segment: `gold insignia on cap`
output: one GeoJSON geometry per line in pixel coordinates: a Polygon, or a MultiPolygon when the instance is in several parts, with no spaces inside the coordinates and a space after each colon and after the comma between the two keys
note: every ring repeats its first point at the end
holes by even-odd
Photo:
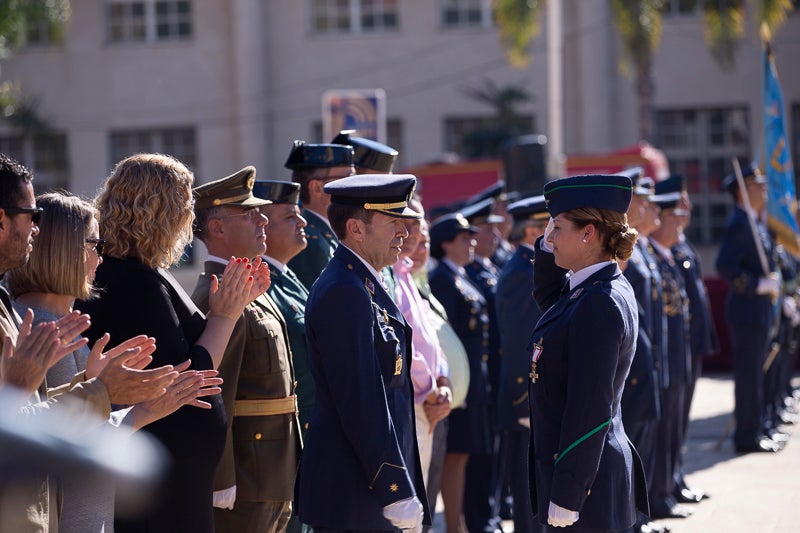
{"type": "Polygon", "coordinates": [[[252,191],[253,189],[256,178],[254,173],[252,173],[248,179],[246,185],[246,187],[248,191],[252,191]]]}
{"type": "Polygon", "coordinates": [[[390,491],[393,492],[398,492],[399,488],[399,487],[396,483],[392,483],[389,488],[390,491]]]}

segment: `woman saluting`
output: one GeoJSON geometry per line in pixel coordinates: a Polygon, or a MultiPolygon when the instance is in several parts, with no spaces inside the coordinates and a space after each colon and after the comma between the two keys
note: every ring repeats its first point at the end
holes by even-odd
{"type": "Polygon", "coordinates": [[[531,503],[545,529],[569,526],[570,531],[595,532],[624,530],[634,525],[638,511],[648,514],[647,495],[640,461],[623,428],[620,410],[622,389],[634,355],[638,324],[637,305],[632,288],[622,274],[619,262],[629,259],[638,234],[628,226],[626,215],[633,187],[628,176],[592,175],[560,179],[545,183],[544,194],[552,218],[543,237],[537,241],[534,280],[534,298],[545,313],[535,327],[531,347],[530,402],[532,435],[530,453],[531,503]]]}

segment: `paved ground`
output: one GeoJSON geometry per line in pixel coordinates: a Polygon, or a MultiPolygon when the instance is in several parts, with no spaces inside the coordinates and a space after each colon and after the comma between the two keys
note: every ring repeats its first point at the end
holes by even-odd
{"type": "MultiPolygon", "coordinates": [[[[690,486],[701,488],[710,494],[711,498],[692,506],[696,512],[687,519],[660,520],[675,533],[800,533],[800,435],[794,436],[783,451],[777,454],[757,454],[737,455],[733,450],[730,438],[719,442],[730,422],[733,405],[733,382],[728,374],[704,376],[699,382],[691,413],[691,421],[685,457],[686,478],[690,486]]],[[[437,532],[445,531],[440,499],[433,530],[437,532]]],[[[513,522],[506,521],[503,528],[507,532],[513,531],[513,522]]],[[[788,427],[788,431],[800,433],[795,427],[788,427]]],[[[800,385],[800,378],[796,378],[796,385],[800,385]]]]}

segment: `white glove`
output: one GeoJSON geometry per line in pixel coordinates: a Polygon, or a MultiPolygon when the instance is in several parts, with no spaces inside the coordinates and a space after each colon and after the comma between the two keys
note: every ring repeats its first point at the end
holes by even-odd
{"type": "Polygon", "coordinates": [[[213,492],[213,507],[223,509],[233,510],[236,497],[236,485],[229,488],[213,492]]]}
{"type": "Polygon", "coordinates": [[[783,313],[790,322],[793,327],[800,325],[800,310],[798,307],[797,302],[793,296],[787,296],[783,299],[782,306],[783,313]]]}
{"type": "Polygon", "coordinates": [[[579,519],[579,512],[569,510],[559,506],[550,501],[548,511],[548,524],[555,527],[566,527],[571,525],[579,519]]]}
{"type": "Polygon", "coordinates": [[[778,279],[771,277],[759,278],[758,285],[756,289],[756,294],[761,295],[766,295],[777,296],[780,292],[780,283],[778,279]]]}
{"type": "Polygon", "coordinates": [[[398,501],[388,505],[383,508],[383,516],[395,527],[402,530],[407,529],[420,529],[423,517],[423,508],[421,503],[416,496],[398,501]]]}
{"type": "Polygon", "coordinates": [[[546,252],[551,253],[553,252],[553,246],[548,241],[554,225],[552,216],[549,220],[544,232],[543,237],[540,243],[540,248],[546,252]]]}
{"type": "Polygon", "coordinates": [[[530,429],[530,421],[529,417],[521,417],[517,419],[518,424],[526,428],[530,429]]]}

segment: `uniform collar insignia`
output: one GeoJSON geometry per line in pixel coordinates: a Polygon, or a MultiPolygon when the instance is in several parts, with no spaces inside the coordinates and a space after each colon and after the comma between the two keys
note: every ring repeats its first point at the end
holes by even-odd
{"type": "Polygon", "coordinates": [[[574,299],[578,298],[583,291],[583,288],[581,287],[577,289],[570,295],[570,300],[574,300],[574,299]]]}
{"type": "Polygon", "coordinates": [[[373,283],[370,279],[366,278],[365,281],[365,288],[367,289],[371,296],[375,296],[375,288],[373,283]]]}

